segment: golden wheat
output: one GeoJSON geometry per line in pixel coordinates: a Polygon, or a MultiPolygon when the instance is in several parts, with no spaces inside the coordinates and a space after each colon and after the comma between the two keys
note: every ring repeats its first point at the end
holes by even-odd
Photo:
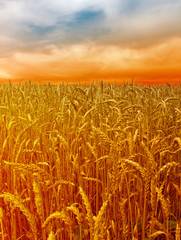
{"type": "Polygon", "coordinates": [[[150,239],[180,240],[181,199],[181,85],[147,86],[125,83],[120,86],[107,84],[101,81],[99,85],[92,83],[88,86],[77,84],[71,85],[63,83],[55,85],[48,84],[40,85],[29,82],[22,84],[0,84],[0,238],[4,240],[29,239],[84,240],[118,239],[122,240],[137,239],[143,240],[150,239]]]}
{"type": "Polygon", "coordinates": [[[22,203],[22,200],[15,196],[15,195],[5,192],[5,193],[0,195],[0,198],[2,198],[6,201],[14,204],[15,207],[20,208],[20,209],[22,212],[26,217],[31,227],[31,229],[34,235],[34,238],[37,239],[37,227],[34,216],[33,215],[29,210],[29,209],[25,207],[22,203]]]}

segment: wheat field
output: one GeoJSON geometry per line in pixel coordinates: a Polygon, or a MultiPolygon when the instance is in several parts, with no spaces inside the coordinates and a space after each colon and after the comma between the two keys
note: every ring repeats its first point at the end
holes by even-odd
{"type": "Polygon", "coordinates": [[[46,240],[116,240],[181,239],[181,86],[164,85],[146,86],[125,83],[120,86],[106,84],[101,81],[98,85],[93,83],[89,85],[71,85],[63,83],[56,85],[47,84],[41,85],[29,82],[21,84],[0,84],[0,232],[0,240],[46,240]]]}

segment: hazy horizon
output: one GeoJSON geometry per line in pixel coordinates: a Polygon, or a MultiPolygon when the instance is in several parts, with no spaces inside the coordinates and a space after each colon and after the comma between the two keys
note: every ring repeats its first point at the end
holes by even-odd
{"type": "Polygon", "coordinates": [[[120,83],[134,79],[135,83],[147,84],[160,83],[171,83],[178,84],[181,79],[181,23],[180,19],[181,9],[181,2],[168,0],[164,1],[132,0],[125,1],[111,0],[100,0],[96,1],[80,0],[62,1],[54,0],[41,0],[38,2],[31,0],[26,1],[20,0],[0,0],[0,12],[1,16],[0,23],[1,30],[0,45],[0,80],[4,82],[12,81],[26,81],[31,80],[37,82],[73,82],[88,83],[101,80],[120,83]]]}

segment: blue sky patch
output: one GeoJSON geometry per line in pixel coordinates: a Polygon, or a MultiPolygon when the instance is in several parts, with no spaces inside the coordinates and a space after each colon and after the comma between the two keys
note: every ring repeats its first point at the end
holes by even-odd
{"type": "Polygon", "coordinates": [[[93,21],[100,20],[104,18],[104,14],[103,11],[100,11],[96,10],[98,11],[87,10],[83,10],[81,11],[80,11],[76,13],[75,13],[73,21],[79,23],[84,22],[88,22],[93,21]]]}
{"type": "Polygon", "coordinates": [[[126,0],[126,1],[121,3],[121,12],[125,13],[123,14],[132,13],[140,9],[141,4],[142,6],[142,1],[138,0],[126,0]]]}
{"type": "Polygon", "coordinates": [[[95,11],[86,9],[85,10],[79,11],[75,13],[70,16],[69,16],[71,20],[66,21],[62,21],[62,17],[59,23],[62,24],[67,27],[72,28],[76,28],[82,26],[80,27],[87,26],[91,25],[96,22],[99,25],[101,25],[102,22],[105,18],[104,12],[99,10],[95,11]]]}
{"type": "Polygon", "coordinates": [[[28,26],[29,30],[37,35],[42,36],[44,36],[52,32],[56,29],[56,26],[55,25],[51,26],[44,26],[32,24],[28,24],[28,26]]]}

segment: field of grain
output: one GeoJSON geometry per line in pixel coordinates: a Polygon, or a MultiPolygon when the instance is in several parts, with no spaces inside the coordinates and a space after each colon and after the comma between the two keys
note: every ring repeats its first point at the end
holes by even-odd
{"type": "Polygon", "coordinates": [[[10,84],[0,85],[0,227],[0,239],[5,240],[54,240],[112,240],[181,239],[181,86],[172,86],[168,84],[163,86],[145,86],[130,84],[119,86],[100,83],[87,86],[69,85],[62,83],[58,85],[45,84],[40,85],[29,82],[14,85],[10,84]]]}

